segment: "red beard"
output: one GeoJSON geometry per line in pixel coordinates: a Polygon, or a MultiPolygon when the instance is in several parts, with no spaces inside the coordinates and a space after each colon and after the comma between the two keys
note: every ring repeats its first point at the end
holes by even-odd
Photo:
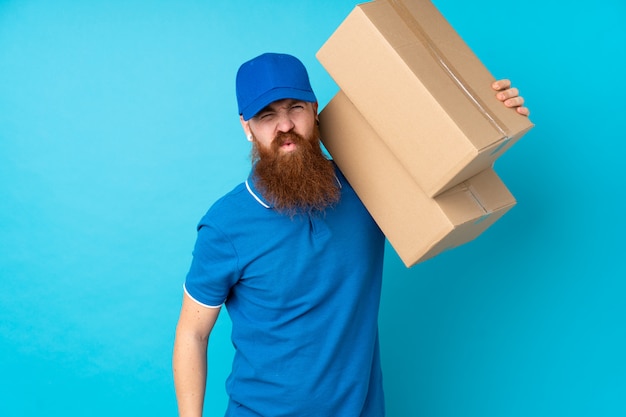
{"type": "Polygon", "coordinates": [[[255,141],[253,146],[252,155],[256,185],[266,199],[271,202],[276,210],[286,213],[292,216],[299,213],[310,213],[316,211],[322,211],[338,202],[340,195],[339,187],[332,162],[325,157],[321,150],[319,142],[319,131],[316,125],[310,137],[306,138],[294,132],[279,133],[272,142],[270,149],[264,149],[255,141]],[[285,153],[280,151],[280,146],[286,142],[291,142],[297,145],[295,150],[285,153]]]}

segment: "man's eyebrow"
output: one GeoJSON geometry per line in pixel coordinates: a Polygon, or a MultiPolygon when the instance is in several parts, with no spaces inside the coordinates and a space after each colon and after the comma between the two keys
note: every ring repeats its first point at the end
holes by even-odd
{"type": "Polygon", "coordinates": [[[273,102],[269,104],[260,110],[257,114],[264,112],[267,112],[276,111],[277,108],[285,107],[286,108],[291,106],[297,103],[303,102],[303,100],[293,99],[283,99],[281,100],[277,100],[281,102],[281,104],[280,105],[276,104],[278,102],[273,102]]]}

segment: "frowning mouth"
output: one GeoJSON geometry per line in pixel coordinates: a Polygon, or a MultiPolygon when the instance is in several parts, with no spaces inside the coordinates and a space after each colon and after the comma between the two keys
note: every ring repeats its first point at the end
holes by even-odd
{"type": "Polygon", "coordinates": [[[278,135],[275,139],[274,146],[282,152],[289,152],[293,151],[297,148],[299,143],[303,140],[296,134],[292,132],[282,133],[278,135]]]}
{"type": "Polygon", "coordinates": [[[290,151],[295,150],[297,146],[294,142],[287,140],[282,143],[280,147],[283,151],[290,151]]]}

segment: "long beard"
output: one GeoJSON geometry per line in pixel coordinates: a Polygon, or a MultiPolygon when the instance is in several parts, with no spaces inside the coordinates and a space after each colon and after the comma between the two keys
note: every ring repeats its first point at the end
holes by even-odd
{"type": "Polygon", "coordinates": [[[286,213],[292,216],[299,213],[311,213],[317,211],[321,212],[339,201],[340,193],[332,162],[327,159],[322,152],[319,143],[319,131],[316,125],[310,137],[306,138],[294,132],[279,133],[272,142],[270,149],[265,149],[255,141],[252,152],[257,187],[274,206],[276,210],[286,213]],[[284,153],[280,151],[280,147],[287,139],[297,145],[296,149],[291,152],[284,153]]]}

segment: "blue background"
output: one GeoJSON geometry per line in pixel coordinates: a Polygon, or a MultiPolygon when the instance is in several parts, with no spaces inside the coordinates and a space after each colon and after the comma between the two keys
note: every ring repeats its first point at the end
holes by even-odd
{"type": "MultiPolygon", "coordinates": [[[[240,129],[234,95],[234,75],[240,63],[265,50],[294,53],[306,63],[322,107],[338,89],[313,55],[356,3],[348,0],[256,1],[88,1],[0,0],[0,417],[57,416],[176,415],[170,359],[184,276],[190,261],[196,223],[211,203],[247,175],[249,146],[240,129]]],[[[626,9],[622,0],[601,0],[578,5],[547,1],[434,1],[438,7],[497,78],[511,77],[527,99],[536,127],[496,163],[496,169],[518,201],[518,205],[477,240],[407,270],[392,249],[387,251],[380,324],[388,415],[393,417],[626,416],[626,270],[623,253],[625,227],[623,199],[625,135],[623,131],[626,9]]],[[[223,386],[231,356],[228,315],[222,313],[211,341],[206,416],[220,416],[226,402],[223,386]]]]}

